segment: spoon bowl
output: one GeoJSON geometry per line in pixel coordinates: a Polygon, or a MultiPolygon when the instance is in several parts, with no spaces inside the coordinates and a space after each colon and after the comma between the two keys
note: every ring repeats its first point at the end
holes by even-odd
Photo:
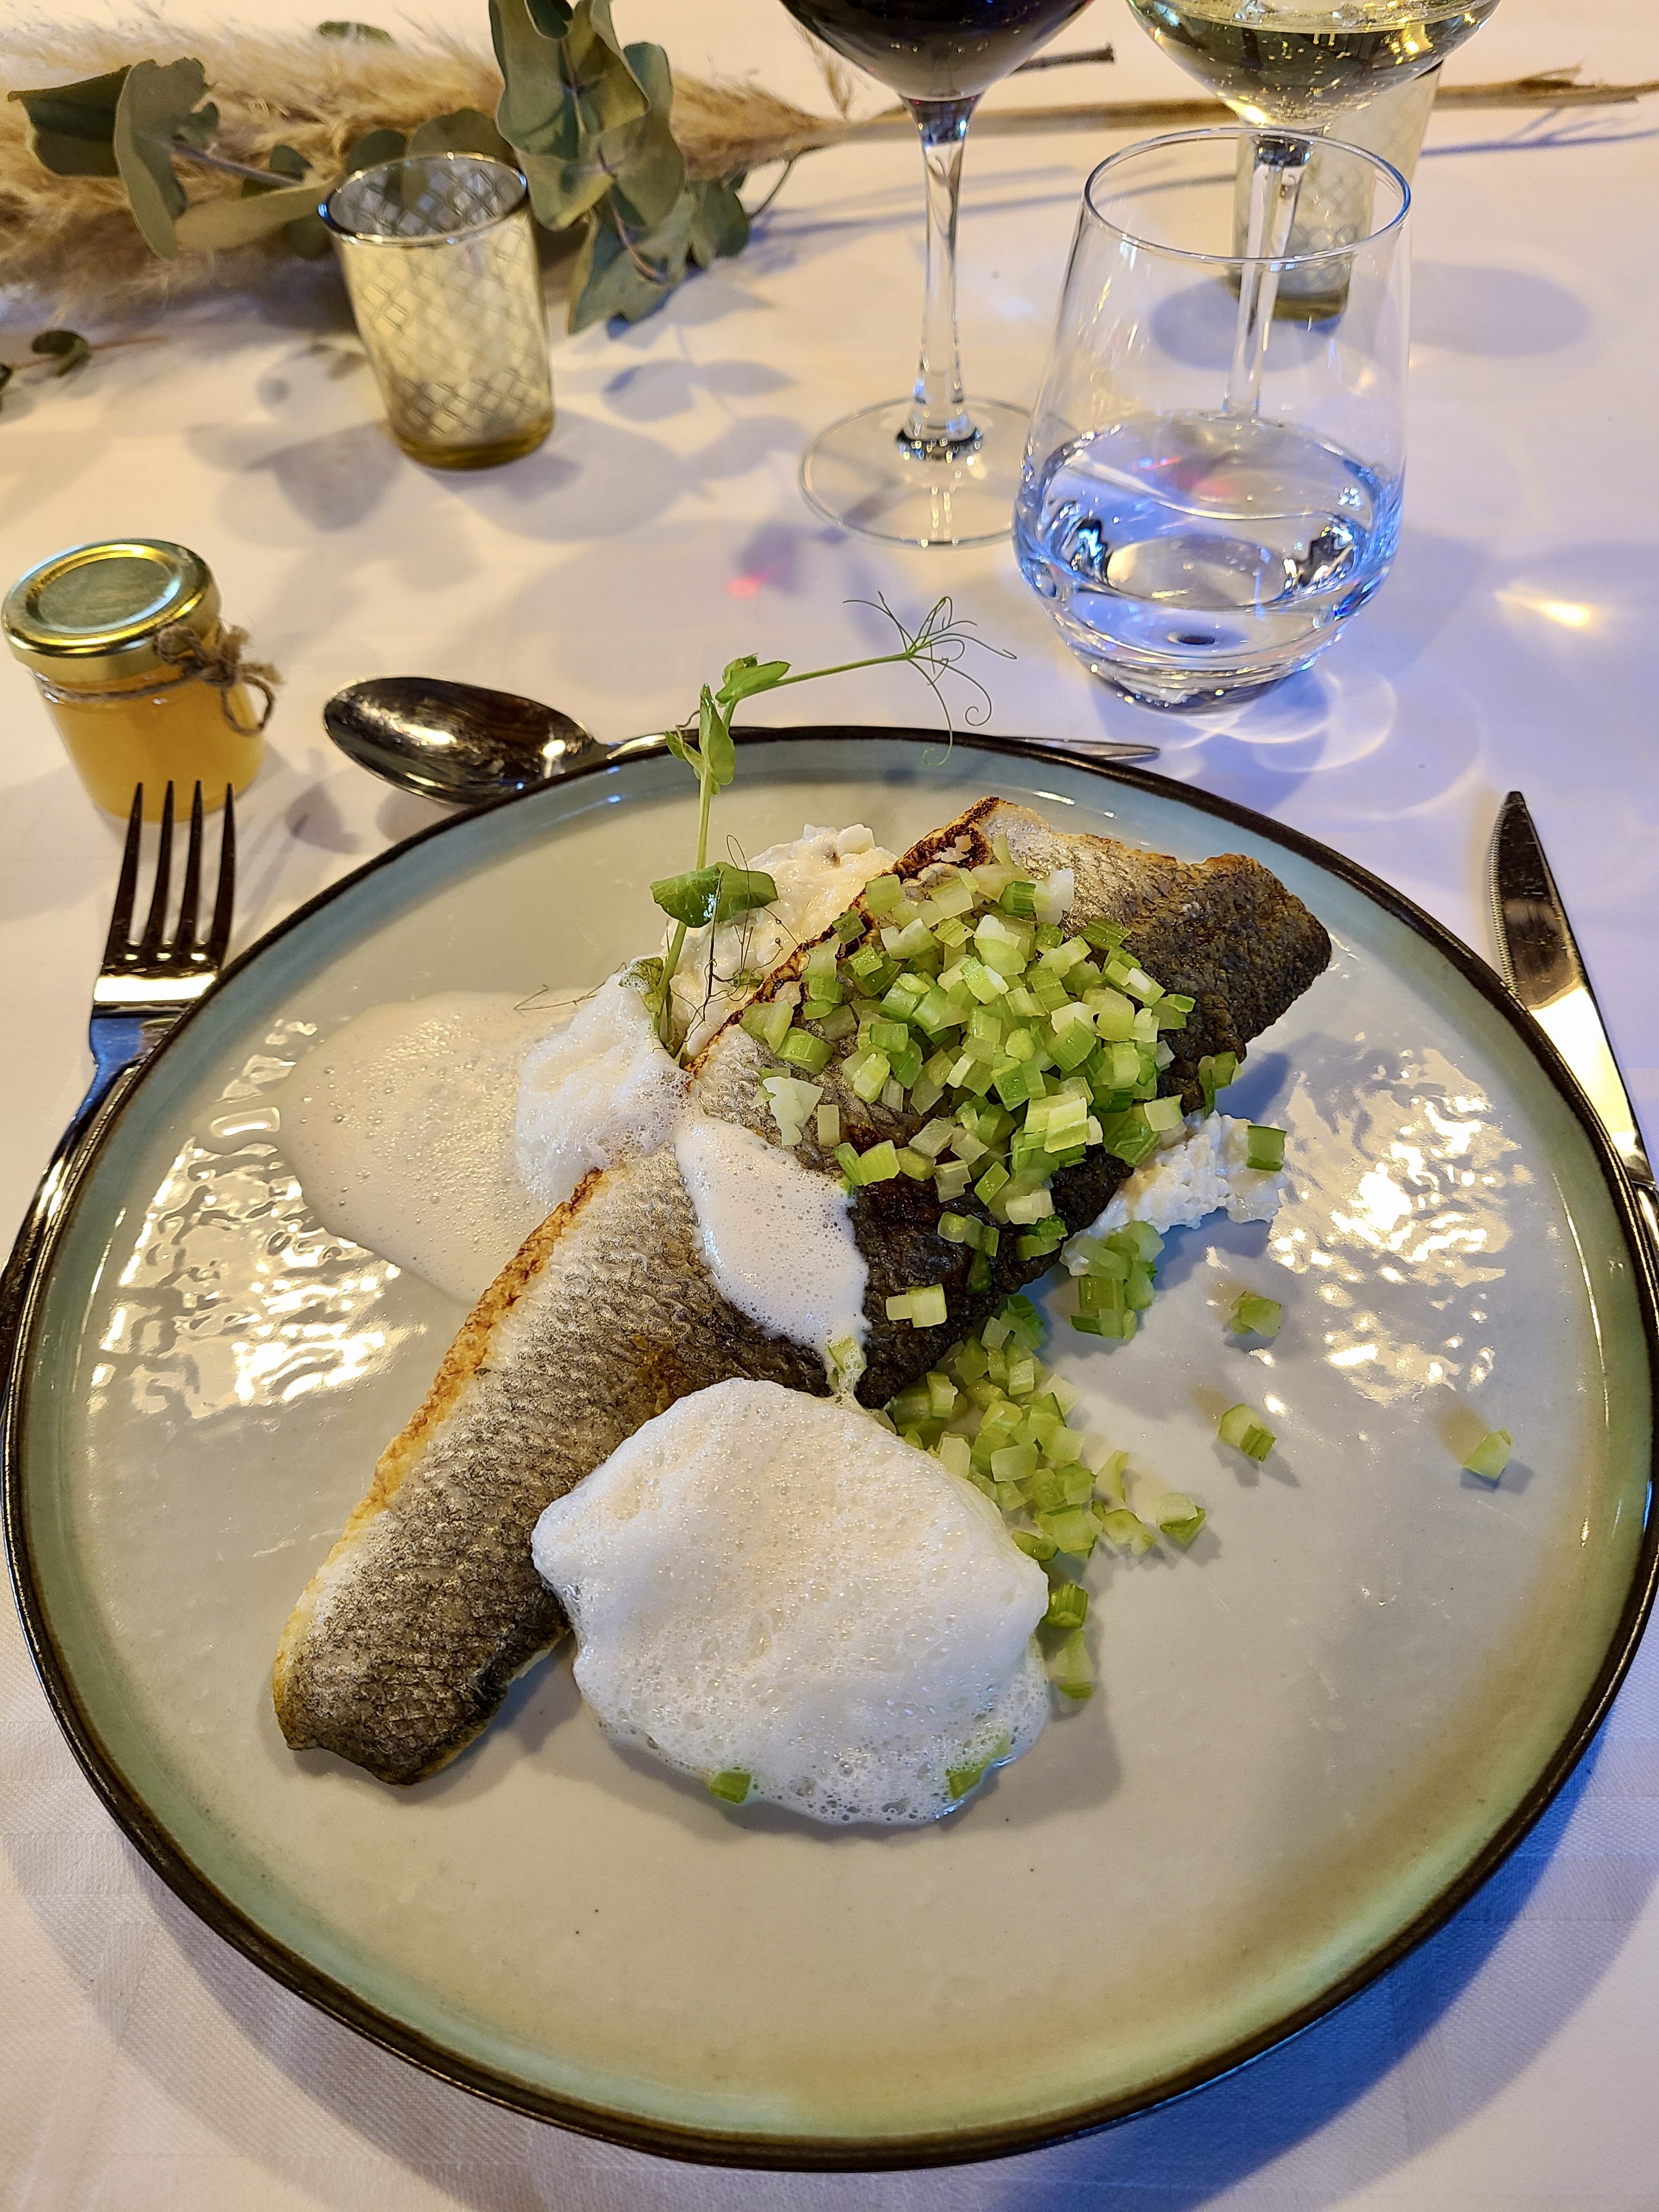
{"type": "Polygon", "coordinates": [[[467,684],[422,677],[382,677],[366,680],[337,693],[324,705],[323,718],[329,737],[349,759],[401,790],[443,803],[468,807],[553,781],[578,766],[607,756],[610,750],[571,716],[526,697],[467,684]]]}

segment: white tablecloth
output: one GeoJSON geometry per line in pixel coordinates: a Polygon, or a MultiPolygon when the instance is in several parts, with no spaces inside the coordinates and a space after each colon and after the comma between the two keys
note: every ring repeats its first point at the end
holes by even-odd
{"type": "MultiPolygon", "coordinates": [[[[166,325],[165,343],[112,353],[68,385],[14,384],[0,425],[0,581],[68,542],[127,532],[179,538],[210,558],[233,615],[288,672],[268,768],[243,804],[240,940],[433,815],[341,763],[324,739],[317,709],[337,684],[373,672],[422,669],[554,698],[607,737],[661,725],[732,653],[844,659],[878,590],[914,612],[943,590],[1019,659],[992,678],[1003,729],[1152,736],[1168,773],[1271,812],[1377,870],[1485,951],[1484,854],[1498,799],[1516,785],[1531,799],[1639,1104],[1659,1134],[1659,1021],[1652,985],[1659,896],[1653,363],[1659,356],[1659,102],[1600,111],[1441,116],[1420,169],[1407,528],[1383,594],[1318,669],[1255,703],[1191,720],[1158,720],[1096,687],[1057,646],[1006,551],[884,554],[818,523],[793,483],[805,433],[908,381],[920,269],[919,179],[907,148],[817,155],[800,167],[750,246],[638,328],[555,343],[560,424],[538,455],[476,479],[421,471],[391,447],[348,319],[325,272],[265,302],[199,307],[166,325]]],[[[405,2069],[266,1981],[171,1899],[102,1814],[57,1735],[8,1608],[0,1630],[0,2201],[35,2212],[415,2208],[902,2207],[932,2212],[1031,2208],[1548,2207],[1584,2212],[1659,2207],[1659,1646],[1649,1644],[1592,1755],[1533,1837],[1449,1928],[1346,2010],[1230,2081],[1093,2140],[994,2165],[908,2176],[777,2177],[677,2168],[505,2115],[405,2069]]],[[[21,670],[0,664],[0,969],[4,995],[0,1215],[14,1220],[84,1083],[84,1006],[107,916],[119,830],[89,810],[21,670]]],[[[1080,184],[1102,142],[1051,137],[971,148],[963,229],[963,331],[972,385],[1022,400],[1033,395],[1080,184]]],[[[1659,13],[1648,0],[1509,0],[1451,73],[1467,82],[1577,62],[1601,76],[1659,76],[1659,13]]],[[[811,65],[774,0],[616,0],[624,35],[659,37],[685,68],[739,70],[822,106],[811,65]]],[[[1117,41],[1119,66],[1036,82],[1047,97],[1125,97],[1184,88],[1113,0],[1101,0],[1066,42],[1117,41]]],[[[854,678],[810,711],[868,720],[924,719],[927,696],[901,671],[854,678]]],[[[308,22],[313,5],[244,0],[250,21],[308,22]]],[[[4,327],[11,357],[52,314],[17,309],[4,327]]],[[[444,20],[481,35],[483,8],[448,0],[444,20]]]]}

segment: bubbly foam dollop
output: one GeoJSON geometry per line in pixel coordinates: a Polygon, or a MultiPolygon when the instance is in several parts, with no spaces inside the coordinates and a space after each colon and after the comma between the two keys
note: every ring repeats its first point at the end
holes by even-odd
{"type": "Polygon", "coordinates": [[[351,1019],[308,1052],[270,1097],[278,1115],[277,1141],[311,1208],[332,1232],[412,1273],[463,1304],[473,1304],[547,1212],[519,1177],[515,1133],[520,1073],[527,1052],[570,1017],[569,1006],[526,1010],[507,994],[453,993],[376,1006],[351,1019]]]}
{"type": "Polygon", "coordinates": [[[866,882],[893,869],[896,857],[875,843],[872,831],[861,823],[835,830],[807,824],[799,838],[769,847],[745,864],[772,877],[778,896],[765,907],[716,927],[689,932],[672,984],[678,1028],[684,1033],[686,1056],[694,1055],[734,1010],[751,996],[757,983],[800,945],[813,940],[852,905],[866,882]]]}
{"type": "MultiPolygon", "coordinates": [[[[1090,1230],[1095,1237],[1110,1234],[1134,1218],[1162,1232],[1173,1227],[1194,1225],[1222,1209],[1233,1222],[1271,1221],[1276,1215],[1284,1188],[1283,1173],[1252,1170],[1247,1165],[1249,1121],[1218,1114],[1188,1116],[1182,1131],[1152,1155],[1122,1185],[1090,1230]]],[[[1081,1273],[1088,1263],[1079,1255],[1071,1272],[1081,1273]]]]}
{"type": "Polygon", "coordinates": [[[686,1096],[687,1077],[659,1042],[641,988],[615,975],[583,1003],[568,1024],[530,1054],[524,1062],[517,1106],[517,1165],[524,1184],[539,1206],[538,1219],[568,1200],[587,1172],[613,1165],[625,1157],[653,1152],[666,1141],[686,1096]]]}
{"type": "Polygon", "coordinates": [[[950,1773],[1019,1756],[1034,1742],[1048,1710],[1048,1687],[1032,1633],[1048,1603],[1047,1577],[1010,1540],[994,1508],[971,1486],[856,1409],[764,1382],[727,1381],[686,1397],[650,1421],[540,1517],[532,1543],[536,1568],[562,1601],[576,1635],[575,1680],[605,1729],[688,1774],[747,1773],[752,1795],[823,1822],[921,1823],[953,1810],[950,1773]]]}
{"type": "Polygon", "coordinates": [[[701,1117],[686,1118],[676,1133],[676,1159],[696,1216],[704,1256],[716,1287],[727,1302],[770,1332],[829,1356],[830,1346],[848,1340],[862,1348],[868,1333],[864,1305],[869,1269],[853,1232],[849,1200],[838,1177],[808,1170],[788,1153],[744,1127],[701,1117]]]}

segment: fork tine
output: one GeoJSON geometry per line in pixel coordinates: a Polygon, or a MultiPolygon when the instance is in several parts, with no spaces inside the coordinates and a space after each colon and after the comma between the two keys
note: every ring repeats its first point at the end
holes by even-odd
{"type": "Polygon", "coordinates": [[[153,960],[161,953],[170,881],[172,835],[173,821],[173,783],[167,781],[160,826],[160,838],[155,886],[143,938],[137,949],[140,960],[153,960]]]}
{"type": "Polygon", "coordinates": [[[194,786],[186,861],[177,926],[171,949],[189,957],[194,954],[197,922],[204,818],[203,787],[198,780],[194,786]]]}
{"type": "Polygon", "coordinates": [[[222,815],[217,890],[206,949],[206,962],[216,972],[223,964],[232,927],[235,878],[235,834],[233,791],[227,786],[222,815]]]}
{"type": "Polygon", "coordinates": [[[121,866],[103,962],[106,971],[118,966],[127,955],[142,842],[143,787],[141,783],[136,787],[131,809],[121,866]]]}

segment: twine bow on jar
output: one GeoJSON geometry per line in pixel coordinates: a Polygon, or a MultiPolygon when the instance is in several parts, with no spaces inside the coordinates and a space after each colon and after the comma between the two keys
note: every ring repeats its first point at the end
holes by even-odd
{"type": "Polygon", "coordinates": [[[221,708],[227,724],[240,735],[250,737],[263,733],[274,708],[276,690],[284,679],[272,664],[241,658],[249,634],[244,628],[222,624],[206,639],[185,622],[164,625],[155,635],[155,644],[157,658],[179,672],[184,679],[201,681],[219,692],[221,708]],[[229,696],[237,686],[246,686],[262,694],[263,710],[251,729],[240,723],[232,710],[229,696]]]}

